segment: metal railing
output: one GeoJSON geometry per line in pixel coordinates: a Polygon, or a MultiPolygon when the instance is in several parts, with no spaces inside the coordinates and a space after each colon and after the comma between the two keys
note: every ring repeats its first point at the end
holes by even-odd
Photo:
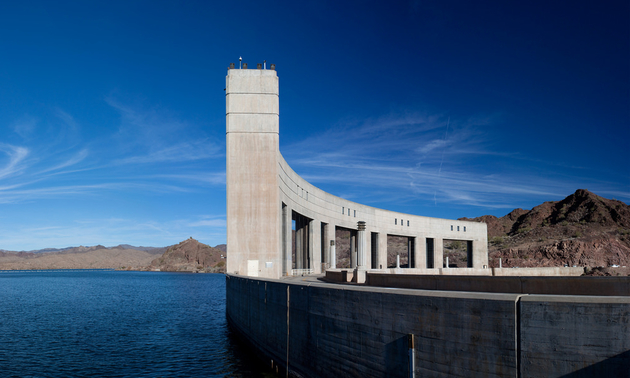
{"type": "Polygon", "coordinates": [[[292,276],[300,276],[309,275],[314,273],[314,270],[312,269],[292,269],[291,272],[292,272],[292,276]]]}

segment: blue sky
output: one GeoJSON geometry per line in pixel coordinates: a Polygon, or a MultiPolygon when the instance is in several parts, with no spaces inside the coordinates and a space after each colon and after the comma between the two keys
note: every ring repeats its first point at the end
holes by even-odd
{"type": "Polygon", "coordinates": [[[368,205],[420,215],[450,218],[505,214],[515,208],[530,208],[544,201],[559,200],[581,188],[628,203],[630,199],[630,27],[628,2],[384,1],[76,1],[7,1],[0,3],[0,241],[0,249],[19,250],[99,244],[171,245],[191,236],[212,246],[225,242],[225,76],[230,62],[275,63],[280,79],[280,143],[283,156],[297,173],[327,192],[368,205]]]}

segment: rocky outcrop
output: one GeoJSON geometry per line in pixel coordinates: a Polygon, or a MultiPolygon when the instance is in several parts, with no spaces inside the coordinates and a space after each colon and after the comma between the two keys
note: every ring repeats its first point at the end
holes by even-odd
{"type": "Polygon", "coordinates": [[[208,272],[225,272],[225,258],[226,254],[220,250],[199,242],[191,237],[188,239],[168,248],[164,254],[150,263],[150,270],[171,271],[208,272]]]}
{"type": "Polygon", "coordinates": [[[546,202],[529,210],[517,209],[502,217],[484,216],[472,219],[461,218],[467,220],[486,222],[488,226],[489,252],[490,266],[496,267],[500,257],[504,267],[566,266],[605,267],[618,265],[623,266],[630,266],[630,206],[618,200],[603,198],[581,188],[561,201],[546,202]]]}

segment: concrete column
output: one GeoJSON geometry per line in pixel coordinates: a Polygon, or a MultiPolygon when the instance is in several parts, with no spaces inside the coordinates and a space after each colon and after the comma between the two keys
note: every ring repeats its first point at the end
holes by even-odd
{"type": "Polygon", "coordinates": [[[366,269],[366,250],[367,252],[366,243],[366,225],[364,221],[358,221],[357,232],[357,268],[362,269],[366,269]]]}
{"type": "Polygon", "coordinates": [[[312,254],[312,260],[311,264],[315,274],[321,273],[321,253],[322,255],[321,246],[321,222],[315,220],[311,220],[309,229],[310,235],[310,242],[312,254]]]}
{"type": "Polygon", "coordinates": [[[357,260],[356,239],[356,232],[352,231],[351,230],[350,241],[350,250],[351,268],[356,268],[357,264],[357,260]]]}
{"type": "Polygon", "coordinates": [[[476,263],[474,259],[473,248],[473,242],[471,241],[467,241],[467,267],[471,268],[476,267],[480,267],[476,263]]]}
{"type": "Polygon", "coordinates": [[[365,221],[359,221],[357,225],[356,237],[357,243],[357,260],[356,258],[357,265],[354,271],[355,281],[360,284],[366,282],[366,230],[365,221]]]}
{"type": "Polygon", "coordinates": [[[282,218],[283,236],[282,234],[283,242],[283,271],[282,273],[284,276],[291,275],[292,263],[292,209],[288,206],[284,205],[282,209],[282,218]]]}
{"type": "Polygon", "coordinates": [[[374,233],[369,230],[366,230],[367,245],[366,246],[366,268],[372,269],[373,265],[373,261],[371,260],[375,257],[372,255],[376,254],[376,259],[378,259],[378,241],[377,243],[378,238],[378,234],[374,233]],[[373,238],[376,238],[376,244],[373,244],[373,238]]]}
{"type": "Polygon", "coordinates": [[[301,217],[297,216],[295,222],[295,269],[303,269],[303,238],[302,236],[303,230],[301,226],[301,217]]]}
{"type": "Polygon", "coordinates": [[[413,249],[413,238],[409,237],[407,239],[407,244],[408,264],[408,268],[413,268],[415,267],[415,263],[414,259],[415,257],[413,249]]]}
{"type": "Polygon", "coordinates": [[[379,233],[379,239],[378,243],[379,247],[379,259],[377,267],[379,269],[387,269],[387,234],[385,233],[379,233]]]}
{"type": "Polygon", "coordinates": [[[416,268],[426,269],[426,237],[415,237],[415,252],[416,260],[415,258],[416,268]]]}
{"type": "Polygon", "coordinates": [[[310,255],[311,251],[309,248],[309,224],[306,219],[302,217],[301,219],[302,229],[302,253],[303,261],[302,265],[303,269],[307,269],[311,268],[310,263],[310,255]]]}
{"type": "Polygon", "coordinates": [[[443,239],[439,238],[435,238],[434,241],[434,267],[437,268],[443,268],[444,264],[443,255],[443,239]]]}
{"type": "Polygon", "coordinates": [[[330,268],[332,269],[336,269],[336,253],[335,240],[330,240],[330,268]]]}

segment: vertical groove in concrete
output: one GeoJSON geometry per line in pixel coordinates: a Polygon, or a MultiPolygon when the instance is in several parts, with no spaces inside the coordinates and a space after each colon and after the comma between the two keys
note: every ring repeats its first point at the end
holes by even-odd
{"type": "Polygon", "coordinates": [[[290,287],[288,284],[286,288],[287,290],[287,302],[286,308],[287,306],[286,319],[287,317],[286,326],[286,377],[288,378],[289,372],[289,364],[290,330],[290,287]]]}
{"type": "Polygon", "coordinates": [[[516,378],[520,378],[522,376],[521,371],[521,355],[520,357],[521,349],[521,336],[520,338],[521,332],[520,309],[520,303],[521,297],[528,295],[524,294],[522,295],[518,295],[515,300],[514,308],[514,312],[515,326],[514,325],[515,333],[515,350],[516,372],[516,378]]]}

